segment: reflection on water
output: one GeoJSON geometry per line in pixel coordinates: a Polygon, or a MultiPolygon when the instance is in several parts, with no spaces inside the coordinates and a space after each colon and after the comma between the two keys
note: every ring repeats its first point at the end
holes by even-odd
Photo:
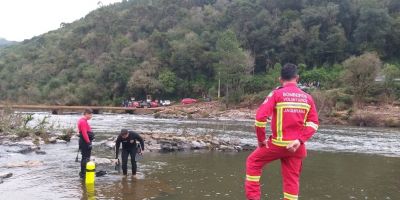
{"type": "MultiPolygon", "coordinates": [[[[140,200],[147,199],[170,200],[193,199],[206,199],[219,200],[244,199],[243,183],[244,179],[244,163],[247,156],[250,152],[232,153],[206,152],[191,152],[162,154],[154,153],[146,154],[143,162],[139,164],[139,171],[144,174],[144,179],[136,179],[129,176],[127,177],[114,173],[96,179],[95,188],[95,199],[123,199],[140,200]],[[161,162],[165,164],[155,167],[151,166],[161,162]]],[[[313,200],[328,199],[340,200],[345,199],[400,199],[400,162],[398,158],[348,153],[332,153],[311,151],[304,163],[301,181],[301,199],[313,200]]],[[[36,168],[13,171],[15,176],[0,185],[0,199],[90,199],[88,189],[77,177],[78,165],[73,162],[73,150],[68,161],[75,166],[65,168],[61,172],[47,165],[42,167],[36,168]]],[[[279,162],[275,162],[266,167],[261,180],[263,184],[263,194],[270,199],[280,199],[282,191],[279,162]]]]}
{"type": "MultiPolygon", "coordinates": [[[[70,143],[42,146],[47,155],[37,155],[33,153],[26,155],[6,152],[6,147],[0,146],[0,164],[16,161],[35,160],[42,160],[45,165],[34,168],[18,168],[8,169],[0,167],[0,173],[7,172],[14,173],[13,177],[4,181],[0,186],[0,199],[117,199],[140,200],[150,199],[163,200],[201,199],[220,200],[245,199],[243,190],[245,159],[250,152],[231,153],[211,152],[185,152],[161,154],[157,153],[145,153],[143,161],[138,164],[139,177],[135,178],[129,176],[125,177],[115,171],[113,166],[97,166],[97,170],[105,170],[110,173],[103,177],[97,177],[94,187],[87,187],[78,177],[79,163],[74,162],[76,153],[77,140],[70,143]]],[[[358,199],[400,200],[400,147],[399,132],[392,129],[376,129],[341,127],[324,127],[308,145],[312,150],[304,162],[301,180],[301,199],[312,200],[331,199],[335,200],[358,199]]],[[[151,129],[161,131],[165,129],[178,130],[185,128],[195,134],[200,134],[210,130],[215,131],[221,137],[236,137],[244,141],[255,142],[250,120],[237,122],[227,121],[223,122],[224,127],[213,121],[207,120],[200,121],[160,120],[151,121],[149,117],[137,117],[129,115],[99,115],[91,123],[99,136],[107,137],[116,133],[121,127],[147,131],[151,129]]],[[[261,181],[264,196],[268,199],[282,199],[282,191],[279,162],[275,162],[266,167],[261,181]]],[[[113,151],[94,147],[93,156],[113,158],[113,151]]],[[[74,115],[55,116],[51,120],[57,120],[67,126],[69,121],[74,121],[80,116],[74,115]]]]}

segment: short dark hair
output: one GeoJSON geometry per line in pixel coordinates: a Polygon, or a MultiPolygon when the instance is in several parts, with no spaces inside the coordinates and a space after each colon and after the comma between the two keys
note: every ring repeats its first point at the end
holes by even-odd
{"type": "Polygon", "coordinates": [[[86,114],[92,114],[93,112],[93,110],[89,108],[87,108],[85,109],[83,114],[85,115],[86,114]]]}
{"type": "Polygon", "coordinates": [[[128,130],[126,129],[121,129],[121,135],[125,135],[128,134],[128,130]]]}
{"type": "Polygon", "coordinates": [[[284,80],[288,81],[293,79],[294,78],[298,75],[297,68],[296,64],[288,63],[284,65],[281,70],[281,79],[284,80]]]}

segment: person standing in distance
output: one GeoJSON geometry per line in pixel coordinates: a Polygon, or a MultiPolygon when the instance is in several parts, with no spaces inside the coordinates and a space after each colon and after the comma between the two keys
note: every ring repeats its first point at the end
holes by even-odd
{"type": "Polygon", "coordinates": [[[127,129],[122,129],[116,141],[116,159],[118,159],[118,162],[120,144],[122,143],[122,165],[123,175],[127,175],[127,166],[129,154],[131,158],[132,172],[132,176],[136,176],[137,168],[137,164],[135,158],[136,154],[138,151],[138,149],[136,141],[139,141],[141,150],[143,151],[144,149],[144,142],[141,136],[137,133],[132,131],[128,131],[127,129]]]}
{"type": "Polygon", "coordinates": [[[92,115],[93,111],[88,108],[84,110],[83,116],[79,119],[78,123],[79,137],[79,148],[81,152],[82,157],[81,162],[81,170],[79,174],[81,178],[85,178],[86,166],[87,162],[91,161],[90,160],[92,146],[92,142],[94,138],[94,134],[91,129],[90,125],[88,124],[88,120],[92,119],[92,115]]]}
{"type": "Polygon", "coordinates": [[[258,142],[258,148],[248,156],[246,164],[246,171],[245,190],[247,199],[252,200],[260,200],[260,178],[262,173],[262,169],[266,164],[279,159],[281,163],[281,171],[283,179],[283,200],[298,200],[299,192],[299,179],[303,160],[306,156],[305,142],[317,131],[319,124],[317,111],[312,97],[297,87],[297,83],[299,79],[297,72],[297,66],[293,64],[285,64],[281,71],[280,81],[282,86],[271,92],[257,111],[255,125],[258,142]],[[272,135],[266,140],[266,128],[267,118],[272,117],[271,125],[272,135]]]}

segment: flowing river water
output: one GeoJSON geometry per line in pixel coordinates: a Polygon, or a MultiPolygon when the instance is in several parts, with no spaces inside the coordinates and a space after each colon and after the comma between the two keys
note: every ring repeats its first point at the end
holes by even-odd
{"type": "MultiPolygon", "coordinates": [[[[0,164],[18,161],[35,160],[43,160],[44,166],[29,168],[0,168],[0,172],[12,172],[13,176],[0,185],[0,199],[120,199],[143,200],[147,199],[166,200],[196,200],[245,199],[243,186],[245,173],[245,162],[249,152],[192,151],[168,153],[145,153],[144,158],[138,165],[139,178],[125,177],[115,173],[112,166],[100,168],[111,172],[103,177],[98,177],[94,188],[88,188],[78,179],[79,164],[74,161],[77,151],[77,141],[73,139],[70,143],[62,144],[43,145],[41,149],[48,153],[44,155],[11,153],[6,151],[6,146],[0,146],[0,164]]],[[[300,199],[309,200],[331,199],[336,200],[357,199],[400,200],[400,133],[399,129],[363,128],[322,125],[311,141],[307,142],[308,155],[303,164],[303,171],[301,179],[300,199]]],[[[199,120],[158,119],[148,116],[103,114],[94,116],[90,123],[96,134],[96,140],[116,135],[122,127],[142,132],[176,133],[177,135],[188,134],[212,134],[217,138],[251,144],[256,142],[252,120],[203,119],[199,120]]],[[[282,185],[279,162],[274,162],[264,168],[264,173],[261,180],[263,199],[282,199],[282,185]]],[[[74,126],[80,115],[53,115],[48,119],[62,128],[74,126]]],[[[91,155],[110,158],[114,155],[112,151],[95,146],[91,155]]],[[[37,113],[33,116],[38,119],[47,115],[43,113],[37,113]]]]}

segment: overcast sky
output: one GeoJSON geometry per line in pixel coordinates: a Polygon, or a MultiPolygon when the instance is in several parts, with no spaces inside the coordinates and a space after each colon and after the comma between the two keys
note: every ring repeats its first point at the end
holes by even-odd
{"type": "MultiPolygon", "coordinates": [[[[91,11],[97,8],[99,0],[0,0],[0,38],[4,38],[8,40],[17,41],[21,41],[25,39],[29,39],[33,37],[47,32],[51,30],[54,30],[60,27],[60,23],[64,22],[68,23],[79,19],[83,17],[91,11]]],[[[105,5],[116,2],[121,2],[121,0],[100,0],[105,5]]]]}

